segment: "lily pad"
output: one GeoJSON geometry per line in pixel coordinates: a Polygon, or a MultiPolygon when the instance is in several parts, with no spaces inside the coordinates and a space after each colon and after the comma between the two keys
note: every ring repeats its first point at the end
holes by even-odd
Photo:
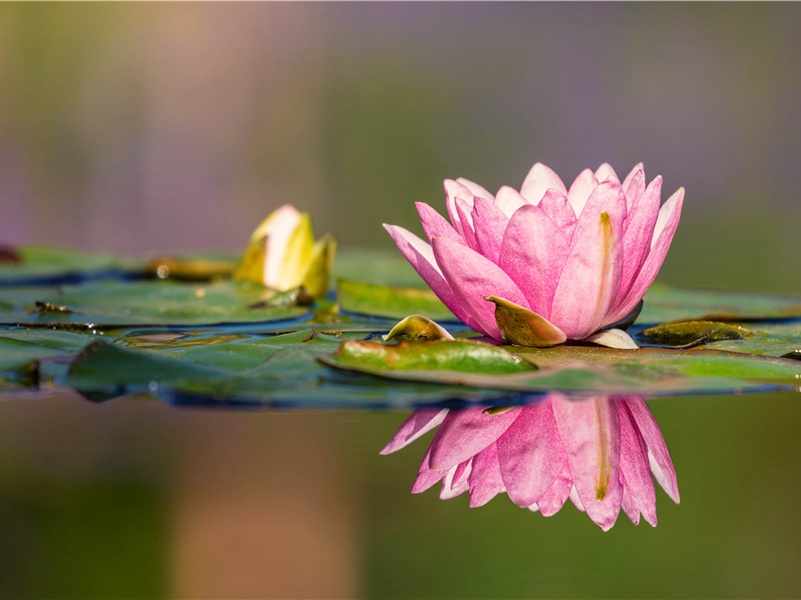
{"type": "Polygon", "coordinates": [[[581,394],[605,393],[616,394],[672,395],[686,393],[725,393],[771,389],[794,389],[801,378],[801,363],[790,359],[748,355],[706,349],[686,350],[672,350],[653,348],[622,350],[584,346],[564,346],[547,349],[516,347],[500,347],[505,351],[510,351],[540,367],[539,371],[510,374],[492,374],[457,371],[448,363],[462,360],[457,351],[445,349],[456,342],[439,342],[416,348],[419,363],[441,364],[440,369],[399,369],[372,359],[380,342],[343,343],[343,350],[324,359],[330,366],[398,380],[450,384],[531,393],[556,390],[581,394]]]}
{"type": "Polygon", "coordinates": [[[5,259],[0,261],[0,286],[14,286],[25,285],[75,283],[86,280],[99,278],[124,276],[142,270],[145,261],[126,260],[109,253],[88,252],[43,246],[22,246],[14,248],[6,248],[5,259]]]}
{"type": "Polygon", "coordinates": [[[307,330],[283,335],[238,337],[206,344],[193,342],[205,339],[208,334],[165,341],[163,346],[137,347],[142,338],[124,338],[113,344],[103,340],[93,342],[75,358],[63,383],[74,388],[91,400],[106,400],[120,395],[148,392],[170,403],[199,405],[308,407],[317,406],[405,407],[448,402],[453,403],[478,402],[490,399],[507,403],[521,403],[525,395],[515,392],[463,388],[456,386],[410,382],[401,384],[328,369],[317,359],[334,351],[343,339],[307,330]]]}
{"type": "Polygon", "coordinates": [[[738,322],[801,318],[801,298],[783,295],[748,292],[701,290],[692,290],[671,287],[663,284],[654,284],[646,294],[643,309],[638,319],[638,324],[661,324],[674,321],[713,321],[738,322]]]}
{"type": "Polygon", "coordinates": [[[308,317],[310,308],[293,305],[292,301],[262,286],[245,282],[221,281],[204,284],[191,284],[168,281],[98,281],[61,289],[45,288],[26,288],[16,295],[0,294],[6,304],[0,305],[0,319],[7,324],[46,324],[51,327],[69,324],[91,324],[94,328],[124,325],[202,325],[275,321],[308,317]],[[64,308],[56,311],[40,310],[36,303],[64,308]]]}
{"type": "Polygon", "coordinates": [[[433,292],[427,289],[393,286],[340,279],[337,285],[337,296],[341,309],[348,312],[372,315],[394,319],[401,319],[412,314],[420,314],[435,321],[452,321],[456,319],[449,309],[439,300],[433,292]]]}

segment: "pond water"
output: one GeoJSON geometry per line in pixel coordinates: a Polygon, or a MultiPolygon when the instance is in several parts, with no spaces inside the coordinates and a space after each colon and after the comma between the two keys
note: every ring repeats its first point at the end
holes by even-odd
{"type": "Polygon", "coordinates": [[[623,515],[606,534],[569,503],[552,518],[518,508],[503,494],[481,508],[469,509],[466,496],[442,502],[434,489],[416,496],[409,493],[429,436],[390,456],[378,454],[409,411],[251,411],[170,407],[143,395],[94,404],[71,392],[55,391],[36,395],[6,396],[0,400],[0,588],[3,597],[574,597],[794,597],[801,588],[801,518],[797,509],[801,475],[794,462],[801,453],[801,406],[795,393],[669,397],[650,402],[674,459],[682,497],[677,506],[661,490],[657,491],[659,526],[632,526],[623,515]]]}
{"type": "MultiPolygon", "coordinates": [[[[642,345],[663,345],[633,352],[571,345],[544,350],[456,341],[385,344],[377,342],[403,315],[444,309],[418,289],[381,285],[416,282],[382,259],[362,254],[340,262],[339,272],[363,277],[314,302],[231,281],[186,282],[147,280],[143,261],[120,262],[114,257],[27,248],[31,259],[0,288],[0,597],[117,598],[263,598],[731,597],[797,597],[801,591],[801,518],[798,513],[801,404],[796,389],[801,362],[786,359],[801,346],[800,301],[786,296],[691,291],[654,286],[632,334],[642,345]],[[392,455],[378,454],[416,405],[482,403],[506,406],[528,401],[553,388],[585,395],[596,393],[655,394],[649,403],[672,455],[682,499],[678,506],[657,488],[658,526],[633,526],[623,514],[606,533],[569,502],[550,518],[517,507],[505,493],[472,510],[466,494],[443,502],[436,487],[421,494],[409,493],[432,432],[392,455]],[[675,349],[668,333],[650,340],[643,328],[683,317],[701,325],[680,334],[706,343],[703,348],[675,349]],[[709,313],[744,324],[751,329],[708,328],[709,313]]],[[[443,323],[458,337],[470,333],[445,315],[443,323]]]]}

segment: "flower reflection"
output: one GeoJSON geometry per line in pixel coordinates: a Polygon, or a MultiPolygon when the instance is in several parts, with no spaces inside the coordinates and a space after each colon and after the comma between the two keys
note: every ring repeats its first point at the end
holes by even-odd
{"type": "Polygon", "coordinates": [[[382,451],[384,455],[398,450],[439,425],[423,460],[411,492],[419,493],[442,481],[440,498],[449,499],[469,490],[471,507],[481,506],[503,491],[519,506],[551,516],[560,510],[568,498],[605,531],[613,526],[621,508],[635,525],[643,518],[654,527],[657,523],[655,489],[652,476],[675,502],[680,502],[673,462],[656,421],[642,398],[595,397],[580,401],[570,400],[562,394],[552,393],[539,403],[505,409],[474,407],[462,409],[419,408],[407,419],[382,451]]]}

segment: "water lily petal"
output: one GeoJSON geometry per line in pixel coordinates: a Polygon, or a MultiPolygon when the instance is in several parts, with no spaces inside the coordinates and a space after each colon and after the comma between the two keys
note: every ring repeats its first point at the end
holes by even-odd
{"type": "Polygon", "coordinates": [[[549,189],[544,195],[541,201],[538,205],[551,219],[555,223],[562,233],[566,240],[572,239],[573,230],[577,222],[577,218],[575,213],[566,196],[557,190],[549,189]]]}
{"type": "Polygon", "coordinates": [[[626,332],[621,329],[611,328],[585,338],[585,341],[594,343],[606,347],[620,349],[637,349],[638,345],[626,332]]]}
{"type": "Polygon", "coordinates": [[[404,422],[382,450],[379,454],[386,455],[392,453],[404,447],[414,441],[441,424],[447,414],[449,409],[445,408],[422,408],[414,411],[404,422]]]}
{"type": "Polygon", "coordinates": [[[553,413],[570,466],[571,476],[579,498],[589,517],[605,531],[614,525],[620,510],[622,498],[622,487],[619,482],[620,430],[617,408],[608,398],[600,397],[581,401],[553,398],[553,413]]]}
{"type": "Polygon", "coordinates": [[[495,304],[495,318],[503,341],[507,343],[531,347],[552,347],[564,343],[567,338],[564,332],[542,316],[502,298],[488,295],[485,299],[495,304]]]}
{"type": "Polygon", "coordinates": [[[547,517],[556,514],[563,506],[573,488],[573,482],[571,478],[569,463],[565,460],[562,471],[545,494],[541,496],[537,503],[539,509],[543,515],[547,517]]]}
{"type": "MultiPolygon", "coordinates": [[[[643,182],[644,180],[644,164],[641,162],[636,165],[633,168],[622,182],[622,187],[627,194],[630,186],[638,172],[643,171],[643,182]]],[[[644,183],[643,188],[644,190],[644,183]]]]}
{"type": "Polygon", "coordinates": [[[567,190],[561,178],[551,169],[538,161],[531,169],[527,175],[521,187],[520,193],[530,204],[538,204],[548,189],[555,189],[567,196],[567,190]]]}
{"type": "Polygon", "coordinates": [[[451,224],[434,209],[426,203],[416,201],[415,206],[421,221],[422,227],[429,241],[435,237],[445,237],[464,243],[463,237],[454,228],[451,224]]]}
{"type": "Polygon", "coordinates": [[[457,178],[457,182],[461,184],[467,188],[473,196],[483,198],[493,203],[494,198],[492,194],[487,190],[483,187],[476,183],[464,178],[457,178]]]}
{"type": "Polygon", "coordinates": [[[462,226],[462,235],[465,243],[473,250],[479,252],[479,245],[476,237],[474,224],[472,218],[472,213],[473,203],[469,203],[460,198],[456,198],[456,210],[462,226]]]}
{"type": "Polygon", "coordinates": [[[612,221],[607,213],[602,212],[595,227],[586,228],[570,252],[555,292],[549,320],[560,327],[570,339],[583,339],[597,331],[603,324],[615,298],[619,284],[621,255],[615,239],[612,221]]]}
{"type": "Polygon", "coordinates": [[[523,294],[511,278],[498,266],[480,254],[463,245],[444,238],[435,238],[432,243],[434,255],[457,300],[458,312],[443,300],[455,313],[457,317],[462,318],[460,312],[468,312],[476,324],[475,328],[495,339],[500,339],[500,332],[494,318],[494,306],[483,298],[488,295],[495,295],[503,297],[521,306],[528,307],[528,303],[523,294]]]}
{"type": "Polygon", "coordinates": [[[498,452],[501,474],[509,498],[519,506],[528,507],[535,503],[539,504],[539,500],[550,488],[560,474],[567,459],[554,418],[551,401],[545,400],[538,404],[527,406],[497,441],[498,452]]]}
{"type": "Polygon", "coordinates": [[[620,424],[620,474],[626,491],[631,503],[632,512],[641,513],[649,524],[656,527],[657,521],[655,491],[648,460],[646,444],[640,435],[639,430],[629,409],[627,400],[615,400],[618,405],[620,424]]]}
{"type": "Polygon", "coordinates": [[[498,265],[502,241],[509,219],[497,206],[482,198],[476,197],[474,203],[472,218],[475,228],[475,236],[477,244],[477,250],[498,265]]]}
{"type": "MultiPolygon", "coordinates": [[[[659,176],[652,181],[641,195],[631,204],[627,219],[626,230],[622,240],[624,257],[620,291],[621,299],[625,298],[650,251],[650,244],[659,211],[661,199],[662,178],[659,176]]],[[[632,185],[639,181],[636,175],[632,185]]]]}
{"type": "Polygon", "coordinates": [[[639,168],[635,168],[622,185],[626,198],[628,210],[630,212],[633,205],[639,200],[646,188],[644,170],[640,162],[639,168]]]}
{"type": "Polygon", "coordinates": [[[613,168],[607,163],[602,163],[599,167],[595,172],[595,177],[598,182],[602,182],[608,179],[611,179],[619,183],[619,179],[613,168]]]}
{"type": "Polygon", "coordinates": [[[463,493],[469,489],[469,476],[471,468],[470,463],[470,459],[461,464],[455,466],[450,469],[444,479],[439,499],[446,500],[454,498],[463,493]]]}
{"type": "MultiPolygon", "coordinates": [[[[479,325],[467,310],[463,302],[454,292],[438,266],[431,246],[411,232],[399,226],[383,224],[385,228],[403,255],[411,265],[442,302],[462,321],[470,327],[476,329],[479,325]]],[[[451,242],[456,244],[461,242],[451,242]]]]}
{"type": "Polygon", "coordinates": [[[448,469],[472,457],[496,441],[507,429],[520,413],[521,407],[514,407],[499,414],[486,414],[483,407],[470,407],[457,411],[451,411],[444,419],[432,441],[430,464],[431,468],[438,470],[448,469]]]}
{"type": "Polygon", "coordinates": [[[425,454],[418,471],[418,475],[411,489],[411,493],[421,493],[432,487],[443,479],[447,474],[447,470],[434,470],[430,468],[430,459],[431,449],[430,445],[425,454]]]}
{"type": "Polygon", "coordinates": [[[516,190],[509,186],[502,186],[499,190],[495,197],[495,206],[502,211],[507,218],[511,218],[514,213],[521,207],[527,205],[528,201],[516,190]]]}
{"type": "MultiPolygon", "coordinates": [[[[506,229],[500,253],[500,266],[514,281],[528,301],[531,310],[547,319],[550,318],[553,299],[569,253],[566,239],[558,226],[539,206],[527,205],[518,210],[513,216],[506,229]]],[[[497,292],[493,292],[492,295],[512,299],[497,292]]]]}
{"type": "Polygon", "coordinates": [[[620,479],[623,489],[621,508],[630,520],[635,526],[639,524],[640,520],[640,511],[635,507],[627,490],[625,479],[621,473],[620,479]]]}
{"type": "Polygon", "coordinates": [[[457,199],[461,199],[469,203],[472,210],[473,195],[467,187],[457,181],[447,179],[443,182],[446,194],[446,206],[448,214],[454,228],[460,235],[464,235],[462,223],[457,212],[457,199]]]}
{"type": "Polygon", "coordinates": [[[684,189],[681,188],[663,204],[659,212],[650,250],[624,299],[616,308],[614,316],[619,318],[634,308],[653,282],[663,262],[669,248],[679,222],[684,196],[684,189]]]}
{"type": "Polygon", "coordinates": [[[599,183],[594,174],[590,169],[584,169],[574,181],[569,190],[567,196],[570,203],[576,215],[580,216],[591,194],[595,189],[599,183]]]}
{"type": "Polygon", "coordinates": [[[680,498],[674,465],[661,431],[645,401],[637,398],[626,399],[626,405],[632,416],[647,448],[650,467],[655,479],[674,502],[679,503],[680,498]]]}
{"type": "Polygon", "coordinates": [[[470,507],[472,508],[484,505],[497,495],[505,490],[501,476],[498,458],[497,443],[493,443],[473,457],[472,469],[470,475],[470,507]]]}

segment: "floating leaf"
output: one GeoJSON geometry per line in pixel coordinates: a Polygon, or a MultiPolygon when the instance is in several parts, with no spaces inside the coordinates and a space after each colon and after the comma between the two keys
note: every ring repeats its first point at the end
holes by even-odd
{"type": "Polygon", "coordinates": [[[801,318],[801,298],[774,294],[747,292],[701,290],[692,290],[670,287],[663,284],[654,284],[645,295],[643,309],[638,320],[639,324],[655,324],[676,321],[694,320],[719,321],[757,321],[761,320],[801,318]]]}
{"type": "Polygon", "coordinates": [[[642,331],[640,335],[651,343],[667,346],[684,346],[715,342],[725,340],[734,340],[753,337],[755,333],[739,325],[710,321],[682,321],[653,327],[642,331]]]}
{"type": "Polygon", "coordinates": [[[64,324],[91,324],[93,328],[135,324],[142,325],[200,325],[276,321],[296,318],[309,315],[309,308],[283,305],[285,299],[260,285],[247,282],[219,281],[206,284],[190,284],[167,281],[100,281],[67,287],[62,290],[43,288],[39,289],[27,288],[8,309],[0,311],[0,319],[6,323],[46,323],[53,326],[64,324]],[[37,305],[64,307],[56,311],[36,311],[37,305]],[[36,300],[29,306],[19,306],[18,301],[31,298],[34,293],[36,300]]]}
{"type": "Polygon", "coordinates": [[[382,338],[386,341],[424,341],[447,340],[453,340],[454,338],[450,333],[441,326],[432,320],[421,315],[411,315],[401,321],[391,329],[389,333],[382,338]]]}
{"type": "Polygon", "coordinates": [[[109,277],[124,277],[143,269],[145,261],[126,260],[108,253],[88,252],[43,246],[23,246],[13,249],[14,260],[0,260],[0,286],[43,284],[74,283],[85,280],[109,277]]]}
{"type": "Polygon", "coordinates": [[[430,290],[426,289],[392,286],[339,279],[337,286],[337,291],[340,308],[348,312],[365,314],[394,319],[401,319],[411,314],[419,314],[435,321],[454,320],[454,316],[430,290]]]}
{"type": "Polygon", "coordinates": [[[365,365],[378,370],[439,370],[497,374],[516,373],[534,370],[536,367],[507,351],[498,347],[476,342],[463,341],[405,342],[395,345],[389,345],[373,342],[345,341],[335,354],[331,363],[336,366],[365,365]]]}
{"type": "Polygon", "coordinates": [[[151,259],[147,265],[147,272],[152,276],[161,279],[171,279],[196,282],[231,277],[235,266],[235,261],[226,256],[198,256],[184,257],[162,256],[151,259]]]}
{"type": "Polygon", "coordinates": [[[801,374],[801,365],[792,360],[701,349],[683,351],[654,348],[646,348],[634,351],[584,346],[561,346],[548,349],[528,348],[516,346],[496,348],[525,358],[541,368],[536,373],[488,374],[453,368],[448,361],[459,357],[457,349],[447,349],[453,342],[420,343],[414,349],[414,357],[407,362],[379,360],[392,351],[379,349],[377,342],[343,343],[339,352],[325,359],[326,363],[336,367],[399,380],[434,382],[531,393],[555,390],[583,393],[633,393],[661,395],[694,392],[726,392],[764,389],[770,387],[794,389],[801,374]],[[427,365],[441,364],[440,369],[415,368],[414,364],[427,365]]]}

